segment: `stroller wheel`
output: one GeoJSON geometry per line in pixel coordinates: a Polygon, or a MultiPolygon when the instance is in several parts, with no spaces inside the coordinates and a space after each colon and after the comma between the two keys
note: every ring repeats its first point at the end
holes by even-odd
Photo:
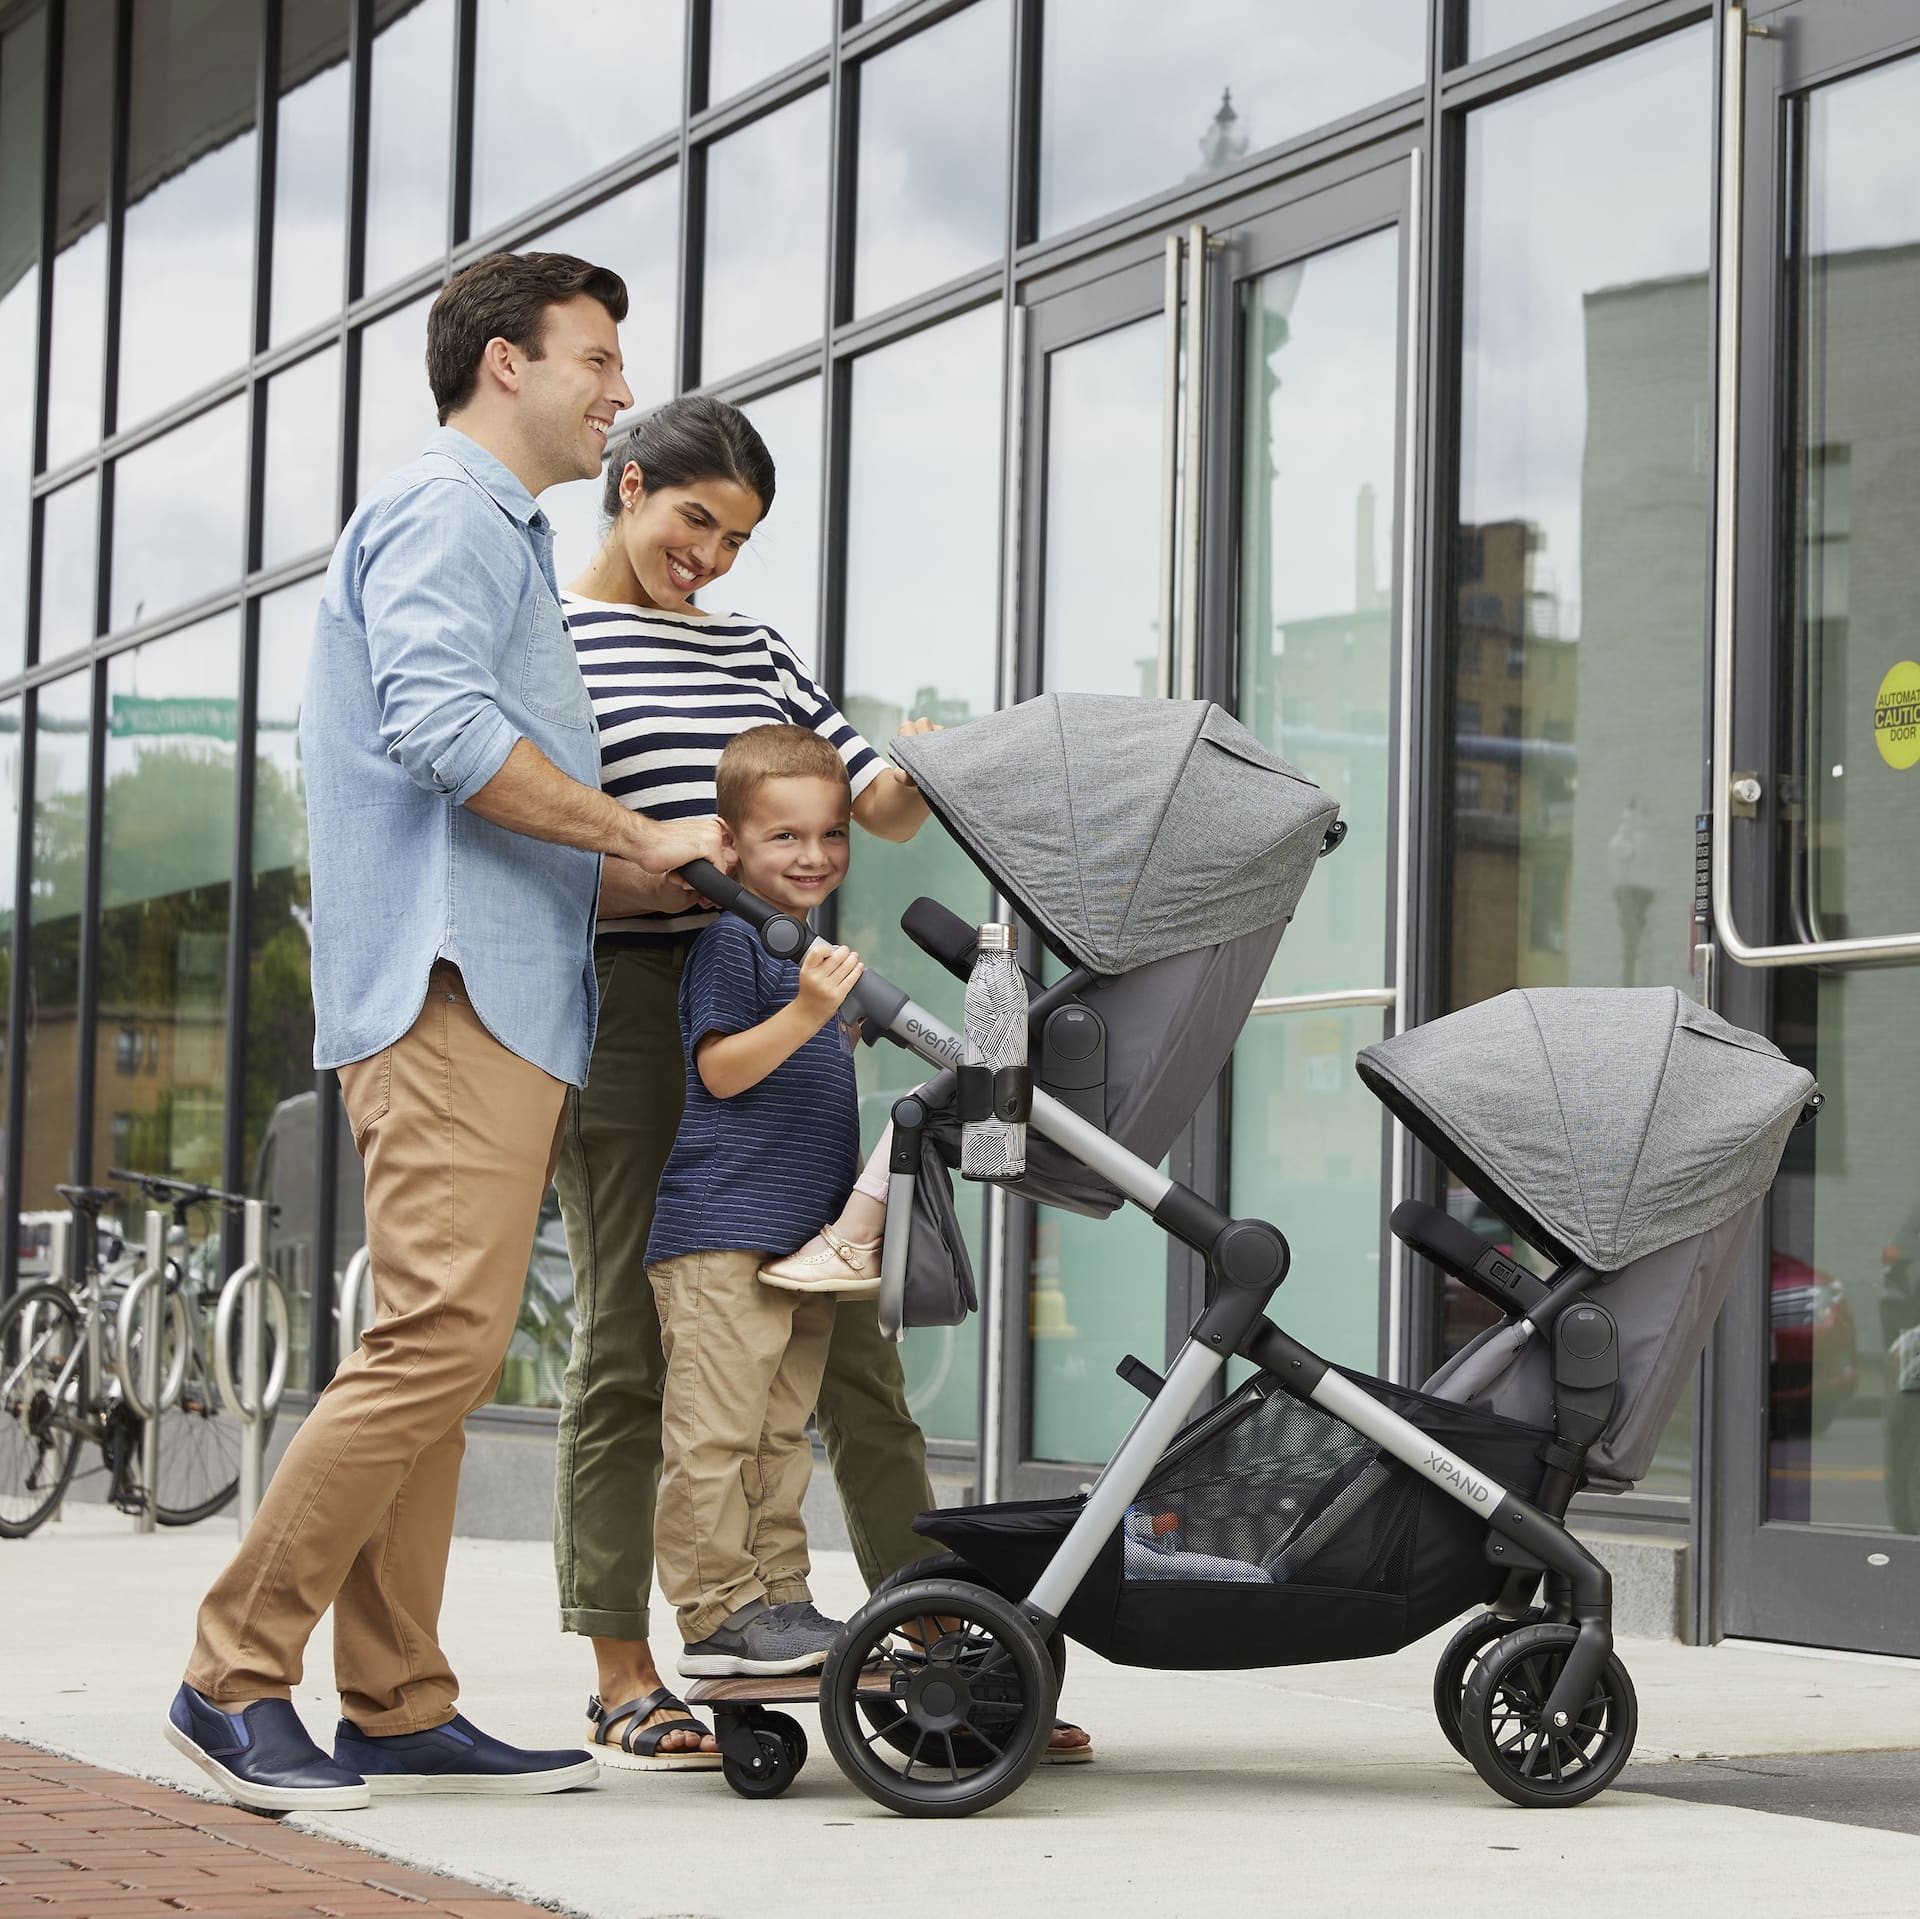
{"type": "Polygon", "coordinates": [[[1040,1635],[1017,1606],[986,1588],[957,1578],[915,1580],[874,1596],[848,1622],[827,1661],[819,1693],[823,1732],[841,1770],[873,1800],[907,1816],[959,1817],[985,1809],[1017,1789],[1035,1766],[1050,1737],[1057,1692],[1054,1670],[1040,1635]],[[876,1668],[887,1680],[894,1715],[870,1731],[857,1707],[863,1672],[870,1689],[876,1668]]]}
{"type": "Polygon", "coordinates": [[[1632,1683],[1617,1656],[1611,1653],[1588,1698],[1564,1728],[1546,1722],[1546,1704],[1579,1633],[1571,1624],[1543,1623],[1504,1635],[1479,1661],[1467,1683],[1460,1708],[1464,1754],[1489,1786],[1516,1805],[1532,1808],[1578,1805],[1600,1793],[1618,1774],[1631,1754],[1637,1728],[1637,1702],[1632,1683]]]}
{"type": "MultiPolygon", "coordinates": [[[[876,1599],[918,1579],[955,1577],[978,1585],[988,1583],[958,1554],[942,1554],[915,1563],[884,1577],[872,1590],[876,1599]]],[[[890,1745],[904,1756],[911,1751],[915,1735],[907,1716],[892,1701],[866,1697],[861,1698],[859,1708],[869,1727],[885,1735],[890,1745]]],[[[986,1765],[993,1755],[986,1746],[964,1731],[954,1736],[956,1762],[965,1768],[986,1765]]],[[[1064,1685],[1067,1657],[1065,1636],[1057,1630],[1044,1642],[1055,1673],[1056,1699],[1064,1685]]]]}
{"type": "Polygon", "coordinates": [[[1504,1636],[1547,1619],[1545,1609],[1535,1607],[1517,1619],[1504,1619],[1488,1610],[1474,1615],[1458,1629],[1442,1652],[1436,1666],[1433,1683],[1433,1706],[1439,1727],[1455,1751],[1465,1754],[1461,1728],[1461,1703],[1467,1683],[1487,1651],[1504,1636]]]}

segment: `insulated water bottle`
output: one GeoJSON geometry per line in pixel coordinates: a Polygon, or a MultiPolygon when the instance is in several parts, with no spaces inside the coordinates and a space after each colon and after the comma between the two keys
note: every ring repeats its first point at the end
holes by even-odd
{"type": "MultiPolygon", "coordinates": [[[[1028,1002],[1025,980],[1016,956],[1017,930],[1009,924],[987,923],[978,927],[975,961],[967,985],[964,1004],[964,1063],[996,1075],[1009,1068],[1025,1067],[1028,1057],[1028,1002]]],[[[1025,1120],[1015,1122],[991,1116],[967,1121],[962,1129],[961,1170],[965,1178],[991,1180],[1017,1178],[1025,1172],[1025,1120]]]]}

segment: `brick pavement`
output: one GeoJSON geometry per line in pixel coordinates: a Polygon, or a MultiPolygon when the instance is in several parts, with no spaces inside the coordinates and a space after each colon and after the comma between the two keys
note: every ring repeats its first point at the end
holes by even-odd
{"type": "Polygon", "coordinates": [[[165,1786],[59,1757],[10,1740],[0,1740],[0,1919],[178,1919],[182,1913],[228,1914],[243,1919],[289,1919],[295,1915],[366,1919],[389,1914],[412,1919],[552,1919],[540,1908],[446,1877],[401,1865],[228,1804],[203,1800],[165,1786]]]}

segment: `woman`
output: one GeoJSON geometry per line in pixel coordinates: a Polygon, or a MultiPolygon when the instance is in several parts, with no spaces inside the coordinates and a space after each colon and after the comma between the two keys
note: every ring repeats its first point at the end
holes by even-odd
{"type": "MultiPolygon", "coordinates": [[[[643,1258],[658,1179],[677,1126],[683,1086],[676,999],[686,948],[713,914],[680,883],[607,861],[594,959],[602,1004],[588,1087],[570,1094],[557,1182],[575,1276],[575,1326],[559,1433],[555,1542],[563,1628],[593,1638],[599,1688],[589,1707],[590,1744],[609,1765],[690,1769],[719,1763],[713,1740],[663,1684],[647,1642],[663,1369],[658,1321],[643,1258]]],[[[929,816],[923,796],[852,729],[777,633],[743,616],[709,613],[691,602],[725,575],[774,501],[775,469],[762,440],[739,410],[701,395],[668,403],[633,429],[609,460],[604,504],[610,526],[599,550],[563,600],[599,725],[604,787],[652,817],[694,817],[714,811],[713,768],[728,737],[753,726],[780,722],[811,727],[837,747],[849,770],[856,823],[885,840],[908,840],[929,816]]],[[[882,1338],[871,1299],[841,1303],[817,1415],[862,1576],[869,1585],[929,1551],[910,1521],[933,1504],[922,1434],[909,1413],[897,1347],[882,1338]]],[[[1086,1735],[1068,1726],[1054,1734],[1060,1756],[1086,1756],[1086,1735]]]]}

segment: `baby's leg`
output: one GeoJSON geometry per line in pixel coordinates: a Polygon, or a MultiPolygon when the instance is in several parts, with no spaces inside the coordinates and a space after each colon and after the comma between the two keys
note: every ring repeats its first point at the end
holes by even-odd
{"type": "Polygon", "coordinates": [[[834,1296],[783,1295],[793,1301],[791,1337],[770,1386],[754,1472],[748,1475],[751,1553],[770,1604],[784,1604],[810,1598],[807,1581],[810,1565],[802,1508],[812,1466],[812,1450],[805,1426],[815,1407],[838,1308],[834,1296]]]}

